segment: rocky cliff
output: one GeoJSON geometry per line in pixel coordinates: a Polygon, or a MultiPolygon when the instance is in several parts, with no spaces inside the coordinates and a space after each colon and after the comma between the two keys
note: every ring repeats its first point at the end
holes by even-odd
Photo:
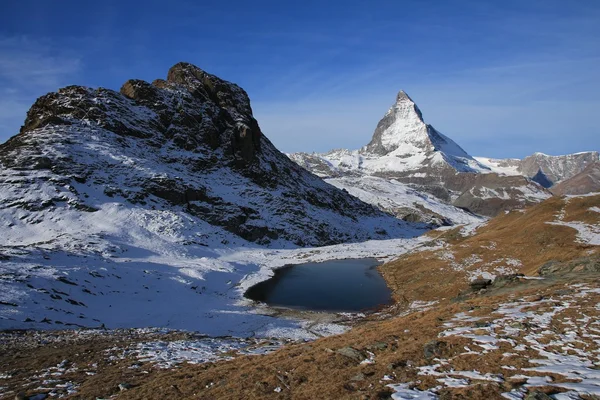
{"type": "Polygon", "coordinates": [[[595,162],[589,164],[584,170],[568,179],[562,181],[550,189],[555,195],[577,195],[600,192],[600,162],[595,162]]]}

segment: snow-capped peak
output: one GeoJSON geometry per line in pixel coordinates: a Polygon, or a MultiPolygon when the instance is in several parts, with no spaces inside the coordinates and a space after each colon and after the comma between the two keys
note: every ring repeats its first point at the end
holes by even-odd
{"type": "Polygon", "coordinates": [[[409,103],[416,108],[420,116],[420,112],[416,106],[415,102],[410,97],[404,90],[400,90],[397,95],[396,98],[396,105],[409,103]]]}
{"type": "Polygon", "coordinates": [[[411,153],[415,151],[414,147],[421,149],[428,146],[429,142],[427,132],[427,127],[423,119],[421,112],[415,103],[402,89],[396,96],[396,100],[378,124],[371,141],[363,150],[367,153],[371,153],[379,155],[384,155],[399,149],[402,152],[411,153]]]}
{"type": "Polygon", "coordinates": [[[405,91],[401,90],[397,95],[394,103],[379,122],[371,140],[369,144],[361,149],[360,153],[368,157],[391,157],[403,160],[401,170],[413,170],[428,166],[450,166],[460,172],[473,172],[487,169],[475,160],[451,139],[443,135],[425,122],[422,113],[418,107],[405,91]]]}

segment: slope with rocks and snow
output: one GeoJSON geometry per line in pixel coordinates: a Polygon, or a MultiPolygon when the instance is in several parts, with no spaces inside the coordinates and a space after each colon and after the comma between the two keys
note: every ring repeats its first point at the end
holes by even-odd
{"type": "MultiPolygon", "coordinates": [[[[127,81],[119,91],[71,86],[39,98],[31,108],[21,132],[0,146],[0,328],[58,328],[68,326],[143,327],[156,326],[195,330],[213,334],[270,332],[274,318],[251,314],[249,308],[236,305],[242,298],[238,283],[260,272],[265,280],[270,270],[259,272],[267,261],[277,256],[273,249],[319,246],[378,239],[413,237],[426,230],[425,224],[403,222],[363,202],[302,169],[277,150],[262,133],[252,113],[247,94],[240,88],[185,62],[171,68],[166,79],[148,83],[137,80],[127,81]],[[240,249],[255,249],[251,256],[240,249]]],[[[297,329],[297,322],[281,321],[276,329],[297,329]]]]}
{"type": "Polygon", "coordinates": [[[600,161],[589,164],[582,172],[581,172],[568,179],[560,182],[551,188],[552,192],[557,195],[576,195],[600,192],[600,161]]]}
{"type": "MultiPolygon", "coordinates": [[[[121,358],[112,357],[110,367],[101,362],[93,369],[83,361],[64,373],[80,384],[78,395],[84,398],[107,397],[113,393],[124,399],[171,398],[254,398],[258,399],[309,398],[354,399],[358,398],[499,400],[504,399],[593,399],[600,394],[599,364],[600,322],[600,247],[598,227],[600,222],[600,194],[562,198],[554,197],[529,208],[499,215],[474,231],[467,232],[459,228],[428,233],[430,242],[379,267],[398,301],[395,305],[362,321],[350,331],[305,343],[295,343],[264,355],[249,355],[242,343],[224,343],[220,358],[203,355],[210,344],[187,338],[173,343],[120,344],[128,349],[121,358]],[[190,359],[176,368],[153,368],[143,359],[153,353],[158,366],[172,360],[190,359]],[[132,385],[128,391],[118,391],[124,375],[132,385]],[[188,345],[187,354],[179,350],[188,345]],[[95,375],[83,375],[91,369],[95,375]]],[[[6,379],[13,388],[22,382],[34,388],[39,375],[23,373],[23,365],[34,363],[40,371],[54,365],[37,356],[40,347],[20,345],[9,349],[10,365],[5,371],[17,371],[6,379]]],[[[57,343],[40,350],[45,354],[53,352],[54,364],[61,362],[57,355],[67,353],[79,361],[84,353],[57,343]]],[[[105,357],[116,354],[112,348],[105,357]]]]}
{"type": "MultiPolygon", "coordinates": [[[[536,203],[551,195],[546,190],[536,183],[522,176],[508,176],[494,172],[490,166],[472,157],[453,141],[425,122],[419,108],[405,92],[400,91],[395,102],[378,124],[370,143],[358,150],[340,149],[321,154],[297,153],[287,155],[300,165],[321,177],[336,180],[334,184],[349,191],[356,185],[358,190],[362,190],[361,177],[378,177],[398,185],[407,185],[412,189],[431,194],[443,203],[453,204],[479,214],[490,216],[504,210],[536,203]]],[[[399,207],[412,207],[410,202],[400,200],[399,207]]],[[[451,212],[447,217],[452,221],[451,212]]]]}

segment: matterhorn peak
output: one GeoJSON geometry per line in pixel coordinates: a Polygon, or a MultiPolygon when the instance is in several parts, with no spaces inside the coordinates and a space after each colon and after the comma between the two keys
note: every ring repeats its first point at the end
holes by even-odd
{"type": "Polygon", "coordinates": [[[458,145],[449,138],[443,135],[425,122],[419,108],[404,90],[399,90],[394,103],[379,122],[369,144],[360,150],[361,154],[371,157],[393,157],[394,163],[403,165],[402,169],[408,169],[420,168],[425,165],[450,166],[457,171],[468,172],[485,168],[480,165],[458,145]]]}
{"type": "Polygon", "coordinates": [[[384,155],[399,149],[403,144],[410,143],[415,144],[419,147],[425,146],[427,142],[427,126],[425,123],[421,112],[415,103],[408,95],[405,91],[401,90],[397,94],[395,103],[391,106],[384,116],[379,122],[376,128],[371,141],[362,151],[365,152],[380,155],[384,155]]]}
{"type": "Polygon", "coordinates": [[[397,95],[396,98],[396,103],[402,102],[405,101],[409,101],[414,103],[414,102],[410,97],[404,90],[400,90],[397,95]]]}

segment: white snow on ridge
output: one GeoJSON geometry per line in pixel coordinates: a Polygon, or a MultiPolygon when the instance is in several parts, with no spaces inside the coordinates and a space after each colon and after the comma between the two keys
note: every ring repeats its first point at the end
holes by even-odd
{"type": "Polygon", "coordinates": [[[454,224],[465,224],[480,223],[486,219],[480,217],[448,204],[442,202],[431,195],[414,190],[407,185],[392,179],[392,180],[371,176],[364,176],[362,177],[347,177],[326,179],[327,182],[341,189],[344,189],[354,196],[365,202],[376,205],[381,209],[392,213],[396,210],[402,208],[414,209],[417,207],[421,207],[442,217],[446,218],[454,224]]]}
{"type": "MultiPolygon", "coordinates": [[[[576,230],[577,232],[577,240],[581,243],[593,245],[600,245],[600,226],[594,224],[590,224],[582,221],[572,221],[566,222],[564,219],[566,212],[565,208],[568,205],[571,198],[596,196],[600,193],[590,193],[590,194],[578,196],[566,196],[563,207],[557,215],[555,221],[545,222],[550,225],[566,226],[576,230]]],[[[599,207],[590,207],[589,211],[598,211],[599,207]]]]}
{"type": "Polygon", "coordinates": [[[520,159],[496,159],[484,157],[477,157],[477,156],[473,158],[490,169],[487,171],[483,170],[480,172],[492,172],[497,173],[503,175],[521,175],[523,174],[519,171],[520,159]]]}
{"type": "Polygon", "coordinates": [[[587,224],[582,222],[573,222],[556,221],[552,222],[547,222],[548,224],[553,225],[557,225],[566,226],[577,230],[577,240],[581,243],[600,246],[600,226],[587,224]]]}
{"type": "MultiPolygon", "coordinates": [[[[196,331],[213,336],[266,337],[275,336],[294,339],[313,339],[322,335],[342,332],[346,327],[333,325],[310,327],[301,321],[258,314],[253,303],[243,297],[244,291],[253,284],[270,277],[274,268],[289,264],[332,259],[373,257],[383,259],[396,256],[421,244],[424,239],[418,238],[377,241],[313,248],[287,248],[275,244],[269,248],[246,241],[220,228],[204,222],[177,208],[153,210],[125,202],[117,202],[101,193],[93,193],[88,190],[89,195],[102,200],[95,203],[99,211],[85,213],[70,207],[49,207],[33,213],[19,208],[4,208],[0,214],[0,225],[3,233],[0,252],[0,329],[18,328],[61,329],[78,326],[115,328],[136,327],[161,327],[196,331]]],[[[71,191],[65,190],[65,201],[69,201],[71,191]]],[[[77,184],[76,191],[84,192],[83,185],[77,184]]]]}

